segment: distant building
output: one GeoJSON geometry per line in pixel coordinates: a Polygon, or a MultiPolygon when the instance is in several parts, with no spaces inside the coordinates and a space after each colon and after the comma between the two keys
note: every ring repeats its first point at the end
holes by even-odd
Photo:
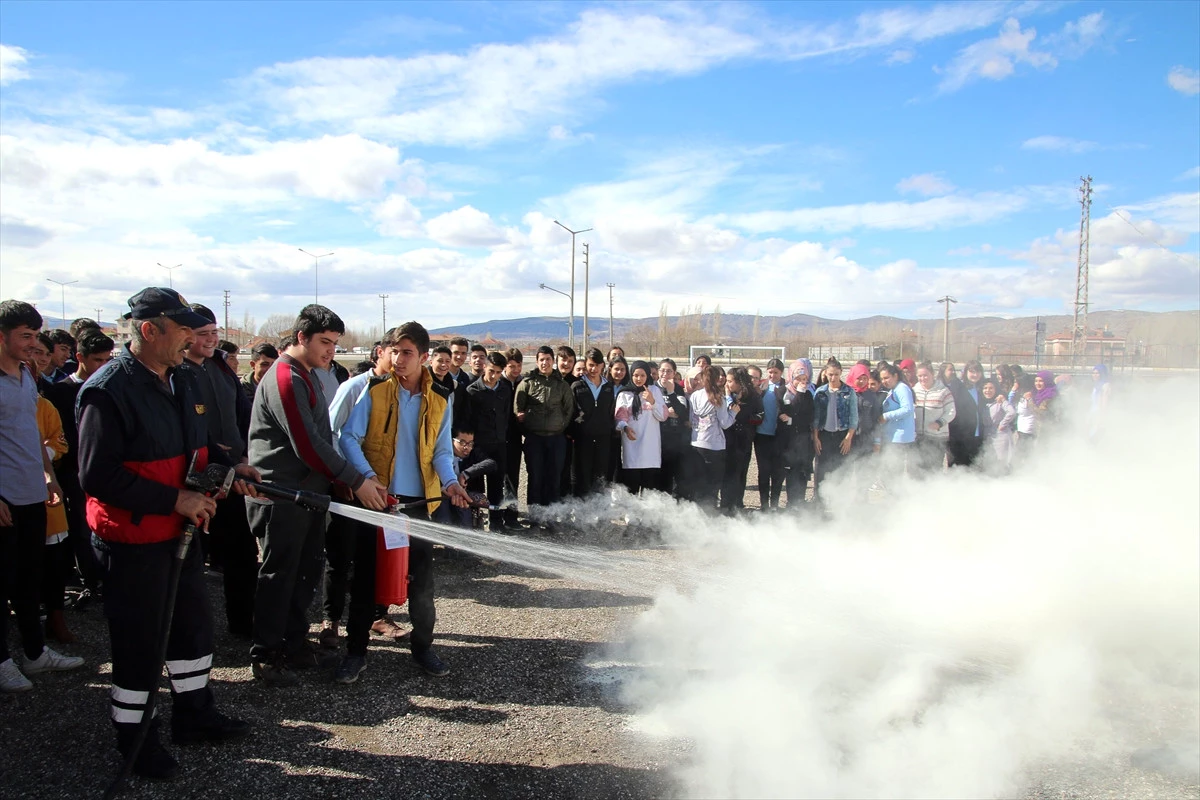
{"type": "MultiPolygon", "coordinates": [[[[1126,350],[1126,339],[1116,335],[1106,328],[1102,331],[1089,332],[1084,350],[1079,356],[1094,356],[1102,360],[1108,360],[1114,357],[1124,357],[1126,350]]],[[[1045,341],[1045,351],[1047,355],[1056,356],[1068,356],[1072,355],[1073,336],[1071,332],[1060,332],[1048,336],[1045,341]]]]}

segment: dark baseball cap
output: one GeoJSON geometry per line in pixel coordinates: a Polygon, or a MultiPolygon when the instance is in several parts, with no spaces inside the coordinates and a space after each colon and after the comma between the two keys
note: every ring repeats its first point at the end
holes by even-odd
{"type": "Polygon", "coordinates": [[[131,310],[123,318],[142,321],[162,317],[166,317],[183,326],[191,328],[197,328],[212,324],[210,320],[192,310],[185,299],[173,289],[158,287],[148,287],[129,298],[128,303],[131,310]]]}

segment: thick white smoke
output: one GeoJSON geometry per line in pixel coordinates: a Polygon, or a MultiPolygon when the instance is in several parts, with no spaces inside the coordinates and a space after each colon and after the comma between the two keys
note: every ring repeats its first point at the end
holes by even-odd
{"type": "Polygon", "coordinates": [[[679,774],[686,793],[696,797],[1009,797],[1050,788],[1068,772],[1084,782],[1127,767],[1136,754],[1165,745],[1187,774],[1194,768],[1200,701],[1200,419],[1195,381],[1179,385],[1151,382],[1131,393],[1129,406],[1111,410],[1100,442],[1072,432],[1043,446],[1006,479],[954,474],[915,484],[888,479],[889,497],[868,505],[862,484],[846,482],[827,493],[834,515],[829,521],[780,515],[735,522],[644,505],[672,543],[684,545],[713,577],[692,589],[664,594],[635,625],[628,654],[645,668],[626,690],[642,710],[641,730],[690,741],[692,756],[679,774]]]}

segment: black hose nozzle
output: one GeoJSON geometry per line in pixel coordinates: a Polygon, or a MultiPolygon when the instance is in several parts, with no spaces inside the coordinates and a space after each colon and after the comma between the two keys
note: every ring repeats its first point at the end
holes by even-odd
{"type": "MultiPolygon", "coordinates": [[[[235,476],[237,480],[241,480],[247,484],[254,487],[259,494],[273,499],[292,503],[306,510],[316,512],[327,512],[331,501],[329,496],[303,490],[297,490],[266,482],[258,482],[235,476]]],[[[187,488],[213,497],[227,482],[232,471],[229,467],[217,464],[209,464],[203,471],[190,471],[185,482],[187,488]]]]}

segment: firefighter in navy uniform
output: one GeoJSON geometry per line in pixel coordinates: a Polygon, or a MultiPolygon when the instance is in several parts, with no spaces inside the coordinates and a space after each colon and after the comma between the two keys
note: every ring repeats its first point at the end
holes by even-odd
{"type": "MultiPolygon", "coordinates": [[[[129,756],[149,693],[156,690],[160,671],[158,641],[179,537],[186,522],[202,526],[216,513],[216,500],[185,488],[185,478],[194,455],[198,470],[211,461],[226,462],[220,447],[210,447],[205,408],[190,371],[177,369],[194,337],[192,328],[208,324],[171,289],[148,288],[129,298],[132,341],[81,389],[76,408],[79,424],[79,477],[87,499],[87,521],[94,534],[93,545],[105,575],[104,607],[109,623],[112,657],[111,716],[116,730],[118,750],[129,756]]],[[[209,683],[213,649],[213,620],[203,573],[203,553],[192,545],[183,564],[166,654],[173,704],[171,719],[172,739],[177,744],[234,739],[249,733],[249,724],[218,712],[209,683]]],[[[171,779],[179,766],[159,740],[156,718],[134,765],[134,772],[148,778],[171,779]]],[[[238,466],[238,474],[257,480],[254,468],[238,466]]],[[[254,493],[241,482],[235,485],[240,493],[254,493]]]]}

